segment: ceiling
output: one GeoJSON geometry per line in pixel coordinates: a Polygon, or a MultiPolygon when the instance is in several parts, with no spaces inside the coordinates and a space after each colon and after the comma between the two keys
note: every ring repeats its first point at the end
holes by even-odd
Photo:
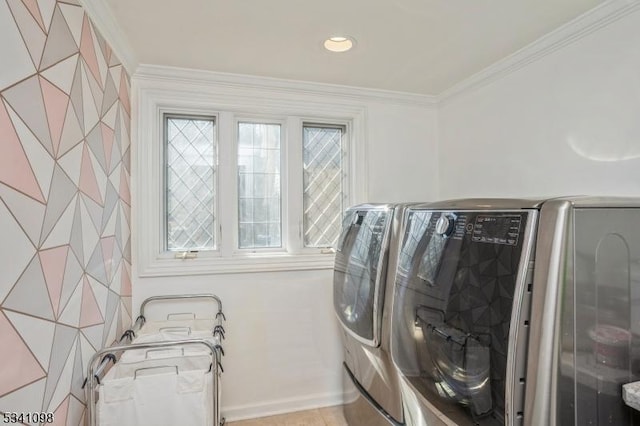
{"type": "Polygon", "coordinates": [[[599,4],[600,0],[328,0],[321,1],[304,0],[105,0],[140,63],[171,66],[398,91],[430,95],[436,95],[599,4]],[[323,49],[322,42],[327,36],[348,34],[356,39],[356,47],[347,53],[329,53],[323,49]]]}

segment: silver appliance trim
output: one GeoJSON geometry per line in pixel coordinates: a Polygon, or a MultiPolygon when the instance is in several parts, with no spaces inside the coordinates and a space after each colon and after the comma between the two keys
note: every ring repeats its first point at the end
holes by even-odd
{"type": "Polygon", "coordinates": [[[525,320],[529,324],[529,317],[523,319],[521,314],[530,312],[529,307],[524,303],[530,303],[530,299],[526,298],[529,274],[535,255],[534,247],[537,228],[538,210],[530,210],[522,244],[522,250],[515,285],[508,342],[508,349],[506,371],[505,398],[505,424],[510,425],[522,424],[518,420],[518,414],[524,411],[524,402],[522,393],[517,392],[516,388],[520,382],[517,376],[518,367],[524,362],[518,359],[519,354],[527,355],[525,349],[528,342],[525,320]]]}
{"type": "Polygon", "coordinates": [[[536,209],[540,210],[543,204],[547,204],[553,202],[567,202],[578,208],[621,208],[640,207],[640,198],[636,197],[614,196],[592,196],[577,195],[573,196],[553,197],[536,197],[528,199],[506,198],[478,198],[456,199],[438,201],[418,204],[416,208],[432,210],[474,210],[527,209],[536,209]]]}
{"type": "Polygon", "coordinates": [[[422,210],[473,210],[477,211],[490,210],[514,210],[539,209],[545,199],[530,199],[484,198],[471,198],[467,199],[457,199],[440,201],[421,204],[415,207],[422,210]]]}
{"type": "Polygon", "coordinates": [[[391,426],[403,426],[405,425],[394,420],[392,416],[384,410],[385,409],[376,402],[369,394],[366,390],[358,381],[354,375],[350,370],[347,365],[343,361],[343,367],[347,375],[357,390],[360,396],[362,396],[367,402],[369,406],[373,409],[380,415],[381,419],[384,418],[384,422],[391,426]]]}
{"type": "Polygon", "coordinates": [[[348,208],[345,213],[362,211],[387,210],[391,212],[391,216],[386,226],[385,234],[381,244],[382,251],[378,261],[378,265],[376,279],[376,283],[379,283],[374,290],[373,313],[373,339],[366,339],[355,332],[347,325],[343,321],[339,314],[336,311],[336,315],[341,325],[347,333],[361,343],[372,347],[376,347],[380,346],[381,319],[382,313],[381,299],[380,294],[381,288],[386,287],[387,271],[387,261],[389,254],[389,240],[391,236],[396,207],[392,204],[362,204],[348,208]],[[381,278],[384,278],[384,282],[380,282],[381,278]]]}
{"type": "Polygon", "coordinates": [[[543,204],[540,214],[538,239],[536,245],[536,269],[533,282],[532,315],[529,343],[530,353],[527,363],[528,376],[526,381],[525,426],[556,425],[555,406],[557,398],[557,389],[554,385],[554,373],[557,369],[557,357],[558,339],[561,291],[562,275],[564,270],[568,232],[571,226],[571,215],[572,201],[565,199],[561,200],[551,200],[543,204]]]}
{"type": "Polygon", "coordinates": [[[554,199],[548,201],[568,201],[576,208],[631,208],[640,207],[640,198],[636,197],[606,196],[575,196],[573,197],[565,197],[554,199]]]}

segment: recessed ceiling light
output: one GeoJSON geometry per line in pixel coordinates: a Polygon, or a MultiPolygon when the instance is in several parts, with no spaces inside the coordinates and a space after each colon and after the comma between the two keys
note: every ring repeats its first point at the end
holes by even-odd
{"type": "Polygon", "coordinates": [[[344,36],[336,36],[328,38],[324,42],[324,48],[332,52],[345,52],[351,49],[354,45],[354,41],[352,38],[344,36]]]}

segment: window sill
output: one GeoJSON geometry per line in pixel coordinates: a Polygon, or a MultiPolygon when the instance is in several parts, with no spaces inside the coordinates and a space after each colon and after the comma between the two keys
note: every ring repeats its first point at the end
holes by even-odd
{"type": "Polygon", "coordinates": [[[143,277],[154,277],[200,275],[232,274],[241,273],[270,272],[295,271],[309,270],[332,269],[334,265],[334,254],[276,254],[271,253],[258,255],[240,256],[228,258],[212,257],[201,257],[190,259],[177,259],[158,256],[140,265],[138,276],[143,277]]]}

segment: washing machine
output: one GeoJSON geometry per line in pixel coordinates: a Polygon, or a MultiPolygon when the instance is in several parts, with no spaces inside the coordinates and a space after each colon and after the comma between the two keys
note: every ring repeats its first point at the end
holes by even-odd
{"type": "Polygon", "coordinates": [[[640,379],[640,202],[636,199],[575,197],[546,200],[453,200],[408,208],[395,275],[391,338],[392,359],[399,372],[407,425],[640,425],[638,412],[624,404],[621,386],[640,379]]]}
{"type": "Polygon", "coordinates": [[[392,281],[387,276],[395,271],[395,260],[397,256],[398,240],[402,217],[407,204],[362,204],[346,210],[341,234],[337,246],[334,273],[334,307],[341,326],[340,330],[344,351],[344,388],[345,392],[344,415],[350,426],[383,426],[403,424],[403,409],[397,372],[393,366],[389,349],[391,292],[387,287],[392,281]]]}

